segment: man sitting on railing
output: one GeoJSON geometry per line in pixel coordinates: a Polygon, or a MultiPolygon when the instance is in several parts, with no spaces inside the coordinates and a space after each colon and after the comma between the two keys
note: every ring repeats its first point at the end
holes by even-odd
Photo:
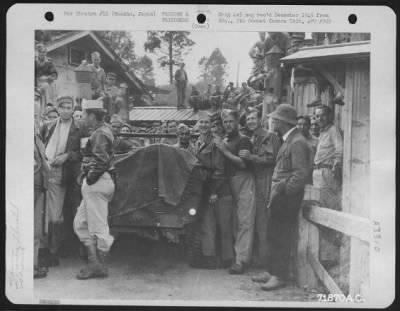
{"type": "Polygon", "coordinates": [[[279,133],[282,137],[284,142],[280,148],[276,159],[276,163],[272,178],[272,184],[270,198],[268,206],[270,214],[267,227],[270,250],[270,257],[267,265],[270,271],[251,278],[256,282],[263,282],[262,290],[271,290],[285,286],[288,275],[290,256],[292,231],[296,226],[297,214],[303,198],[305,185],[309,171],[310,161],[309,162],[310,152],[307,141],[301,133],[296,127],[297,120],[296,119],[297,115],[296,111],[292,106],[285,104],[280,104],[275,111],[268,115],[271,119],[271,126],[273,131],[279,133]]]}

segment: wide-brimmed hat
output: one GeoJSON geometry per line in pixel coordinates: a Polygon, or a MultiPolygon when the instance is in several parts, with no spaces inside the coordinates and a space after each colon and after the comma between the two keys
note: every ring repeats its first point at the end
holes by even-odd
{"type": "Polygon", "coordinates": [[[297,124],[297,113],[294,107],[288,104],[280,104],[276,109],[276,110],[269,114],[268,113],[268,117],[269,117],[283,121],[290,124],[295,125],[297,124]]]}

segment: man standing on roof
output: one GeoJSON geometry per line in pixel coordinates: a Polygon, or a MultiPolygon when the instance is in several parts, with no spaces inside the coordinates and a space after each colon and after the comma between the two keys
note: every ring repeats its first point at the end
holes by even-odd
{"type": "Polygon", "coordinates": [[[105,73],[104,69],[100,66],[101,62],[101,56],[99,52],[96,51],[91,54],[92,64],[88,64],[87,67],[94,73],[92,79],[91,83],[92,85],[92,91],[93,93],[92,98],[98,98],[104,96],[104,87],[107,82],[106,74],[105,73]]]}
{"type": "Polygon", "coordinates": [[[181,62],[180,68],[175,73],[175,77],[174,75],[177,91],[177,107],[178,109],[185,108],[185,96],[186,88],[188,83],[188,79],[186,71],[184,69],[185,64],[181,62]]]}

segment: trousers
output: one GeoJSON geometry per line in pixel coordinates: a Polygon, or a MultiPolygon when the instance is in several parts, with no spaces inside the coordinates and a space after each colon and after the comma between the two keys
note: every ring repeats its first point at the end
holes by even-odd
{"type": "Polygon", "coordinates": [[[268,263],[269,272],[274,275],[284,279],[288,277],[291,249],[292,244],[293,232],[296,228],[298,211],[300,207],[304,194],[304,190],[296,195],[290,196],[279,194],[274,200],[269,210],[268,234],[268,238],[270,249],[270,257],[268,263]]]}
{"type": "Polygon", "coordinates": [[[99,250],[106,252],[110,250],[114,240],[113,236],[109,234],[108,217],[108,204],[113,197],[115,185],[109,173],[105,172],[96,183],[89,185],[86,183],[86,179],[84,179],[81,190],[82,192],[82,200],[74,219],[74,230],[80,241],[86,246],[96,245],[99,250]]]}
{"type": "Polygon", "coordinates": [[[46,200],[46,207],[48,215],[48,246],[51,253],[57,253],[60,247],[61,243],[61,226],[63,222],[63,209],[66,191],[66,187],[61,184],[62,167],[52,167],[49,178],[47,195],[46,200]]]}
{"type": "Polygon", "coordinates": [[[233,222],[233,200],[231,195],[225,195],[218,198],[217,202],[212,205],[208,203],[203,215],[201,225],[201,238],[202,252],[204,256],[216,256],[217,242],[216,235],[217,237],[217,227],[219,230],[219,244],[221,248],[221,257],[223,261],[231,260],[234,258],[233,249],[233,232],[232,228],[233,222]]]}
{"type": "Polygon", "coordinates": [[[38,254],[42,238],[44,233],[43,230],[43,224],[45,208],[45,192],[44,190],[35,188],[34,191],[34,265],[37,266],[38,264],[38,254]]]}
{"type": "Polygon", "coordinates": [[[231,177],[230,182],[235,202],[234,206],[236,209],[234,212],[234,234],[235,240],[234,244],[235,258],[236,262],[249,263],[251,258],[254,228],[256,206],[255,203],[255,184],[253,175],[247,171],[231,177]]]}
{"type": "Polygon", "coordinates": [[[177,94],[177,107],[180,108],[184,107],[185,105],[185,100],[186,84],[181,82],[176,82],[177,94]]]}

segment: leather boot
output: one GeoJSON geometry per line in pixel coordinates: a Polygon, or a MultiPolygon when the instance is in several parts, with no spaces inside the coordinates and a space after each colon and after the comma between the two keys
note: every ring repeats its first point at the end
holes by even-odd
{"type": "Polygon", "coordinates": [[[88,258],[88,264],[84,268],[80,270],[76,277],[80,280],[84,280],[92,278],[98,278],[107,277],[107,275],[103,269],[102,265],[99,260],[98,257],[97,253],[97,249],[95,245],[88,245],[90,246],[86,246],[87,250],[88,258]]]}
{"type": "Polygon", "coordinates": [[[109,255],[109,252],[105,252],[100,250],[97,250],[97,252],[100,264],[101,264],[103,272],[107,277],[108,275],[108,270],[107,263],[109,255]]]}

